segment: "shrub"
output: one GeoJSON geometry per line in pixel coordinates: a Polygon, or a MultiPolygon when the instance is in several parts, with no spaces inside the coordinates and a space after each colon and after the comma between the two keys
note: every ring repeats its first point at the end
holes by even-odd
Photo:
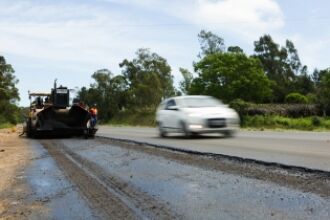
{"type": "Polygon", "coordinates": [[[272,115],[265,116],[257,115],[255,116],[244,116],[244,122],[241,127],[260,128],[268,128],[272,129],[276,128],[289,129],[308,130],[319,129],[329,129],[330,127],[330,120],[329,120],[325,118],[315,117],[318,119],[313,119],[313,117],[297,118],[292,118],[280,116],[272,115]],[[312,123],[319,123],[317,122],[313,122],[313,120],[318,120],[320,124],[321,125],[316,125],[312,123]]]}
{"type": "Polygon", "coordinates": [[[312,104],[313,103],[317,103],[317,96],[314,94],[310,93],[306,95],[306,97],[308,101],[308,103],[312,104]]]}
{"type": "Polygon", "coordinates": [[[307,104],[308,102],[308,101],[307,97],[299,93],[292,93],[288,94],[285,98],[285,102],[288,103],[303,104],[307,104]]]}
{"type": "Polygon", "coordinates": [[[239,99],[235,99],[229,103],[229,106],[237,111],[240,116],[245,115],[247,113],[247,109],[250,107],[251,107],[252,104],[243,100],[238,98],[239,99]]]}
{"type": "Polygon", "coordinates": [[[252,116],[257,115],[276,115],[290,117],[305,117],[309,116],[322,115],[322,113],[318,107],[319,106],[308,104],[250,104],[245,110],[243,115],[248,115],[252,116]]]}
{"type": "Polygon", "coordinates": [[[314,115],[311,119],[313,126],[320,126],[321,124],[321,119],[319,117],[315,116],[314,115]]]}

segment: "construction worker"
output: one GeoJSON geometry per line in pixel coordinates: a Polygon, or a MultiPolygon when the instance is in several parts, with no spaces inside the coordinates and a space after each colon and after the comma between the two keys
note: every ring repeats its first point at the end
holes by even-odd
{"type": "Polygon", "coordinates": [[[96,125],[97,121],[97,117],[98,111],[96,107],[96,104],[95,104],[90,108],[89,112],[91,117],[91,126],[94,127],[96,125]]]}

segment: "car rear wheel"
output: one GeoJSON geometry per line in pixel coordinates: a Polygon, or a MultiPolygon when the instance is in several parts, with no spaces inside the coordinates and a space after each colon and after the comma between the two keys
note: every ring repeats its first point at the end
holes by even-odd
{"type": "Polygon", "coordinates": [[[156,123],[158,124],[158,129],[160,138],[161,137],[166,137],[167,133],[163,127],[161,122],[156,123]]]}

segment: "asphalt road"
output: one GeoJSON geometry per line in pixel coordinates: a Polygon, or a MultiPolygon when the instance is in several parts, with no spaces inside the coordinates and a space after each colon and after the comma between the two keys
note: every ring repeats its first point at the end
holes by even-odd
{"type": "Polygon", "coordinates": [[[330,132],[318,132],[282,131],[240,131],[235,138],[224,138],[217,134],[205,135],[190,139],[185,139],[179,134],[174,134],[164,138],[158,137],[158,133],[155,128],[133,127],[120,127],[100,126],[97,136],[100,136],[131,140],[172,147],[186,150],[226,155],[252,159],[268,162],[273,162],[286,165],[302,167],[330,172],[330,132]]]}

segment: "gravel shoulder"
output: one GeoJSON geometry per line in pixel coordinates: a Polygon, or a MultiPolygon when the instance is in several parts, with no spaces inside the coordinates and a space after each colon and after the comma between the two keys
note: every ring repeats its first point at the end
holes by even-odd
{"type": "Polygon", "coordinates": [[[70,182],[56,164],[54,160],[39,142],[38,140],[27,139],[19,136],[20,131],[14,131],[17,129],[4,129],[0,131],[0,171],[1,175],[0,182],[0,219],[99,219],[98,214],[93,212],[83,198],[78,192],[75,185],[70,182]]]}
{"type": "Polygon", "coordinates": [[[25,169],[30,163],[29,159],[31,156],[31,152],[28,147],[26,140],[22,138],[18,138],[18,132],[14,129],[0,129],[0,171],[1,175],[0,182],[0,219],[26,219],[32,212],[37,213],[43,213],[43,208],[36,202],[31,202],[27,200],[27,198],[31,192],[25,180],[25,169]]]}

